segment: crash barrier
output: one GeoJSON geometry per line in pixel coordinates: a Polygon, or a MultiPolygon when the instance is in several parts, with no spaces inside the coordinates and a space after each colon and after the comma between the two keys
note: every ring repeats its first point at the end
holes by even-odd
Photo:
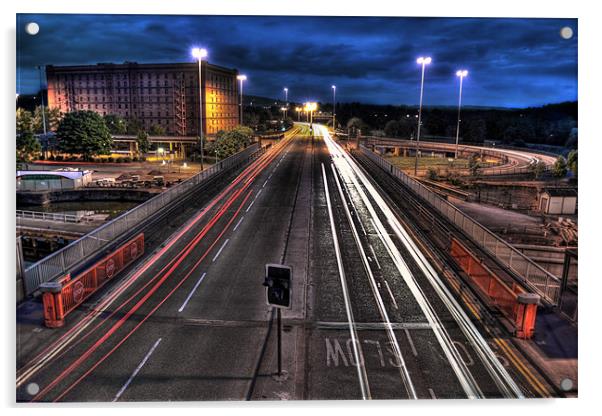
{"type": "Polygon", "coordinates": [[[65,316],[75,309],[102,286],[144,253],[144,234],[141,233],[74,278],[68,274],[64,277],[52,282],[45,282],[39,287],[43,294],[42,298],[43,302],[45,323],[47,327],[54,328],[63,326],[65,316]]]}
{"type": "Polygon", "coordinates": [[[30,295],[35,292],[42,283],[54,280],[58,277],[65,274],[75,266],[109,245],[116,239],[134,227],[141,225],[171,203],[194,189],[200,184],[221,172],[240,165],[256,157],[264,151],[258,144],[253,144],[242,151],[223,160],[202,171],[188,179],[166,190],[80,238],[61,249],[44,258],[25,269],[23,275],[26,295],[30,295]]]}
{"type": "Polygon", "coordinates": [[[450,252],[452,256],[468,276],[473,284],[485,297],[488,303],[500,310],[505,317],[512,323],[517,337],[527,339],[532,337],[535,329],[535,324],[539,295],[527,292],[513,281],[510,286],[504,282],[463,245],[452,237],[450,252]]]}
{"type": "Polygon", "coordinates": [[[426,201],[437,211],[466,234],[475,243],[496,259],[513,273],[525,287],[541,296],[542,300],[552,305],[557,306],[559,302],[561,290],[561,279],[546,270],[487,228],[465,214],[446,200],[415,179],[411,177],[387,161],[364,146],[360,146],[360,151],[380,167],[398,179],[407,187],[420,197],[426,201]]]}

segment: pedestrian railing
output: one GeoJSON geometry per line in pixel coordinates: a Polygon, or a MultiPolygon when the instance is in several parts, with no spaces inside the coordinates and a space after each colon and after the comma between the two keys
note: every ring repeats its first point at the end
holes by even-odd
{"type": "Polygon", "coordinates": [[[253,144],[244,150],[221,161],[148,200],[57,251],[42,259],[24,270],[24,281],[26,295],[30,295],[37,290],[41,283],[47,282],[67,273],[75,266],[81,264],[86,259],[90,258],[100,250],[108,246],[115,240],[133,228],[141,225],[174,201],[193,190],[200,184],[222,171],[238,166],[259,155],[264,150],[257,144],[253,144]]]}
{"type": "Polygon", "coordinates": [[[440,213],[461,230],[482,248],[510,270],[513,274],[519,278],[524,285],[540,295],[542,299],[553,305],[558,305],[561,289],[561,279],[546,270],[501,238],[428,188],[364,146],[360,146],[360,151],[380,167],[398,179],[407,187],[426,201],[440,213]]]}
{"type": "Polygon", "coordinates": [[[60,222],[71,223],[76,223],[80,222],[84,215],[83,213],[72,214],[58,213],[41,212],[22,210],[16,210],[16,217],[18,218],[40,220],[60,222]]]}

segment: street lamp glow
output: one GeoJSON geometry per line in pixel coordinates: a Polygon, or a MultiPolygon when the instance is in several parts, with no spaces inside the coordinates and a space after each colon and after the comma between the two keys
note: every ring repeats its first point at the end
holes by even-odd
{"type": "Polygon", "coordinates": [[[240,125],[243,125],[243,82],[247,80],[247,76],[243,74],[239,74],[241,75],[237,75],[237,80],[241,81],[240,82],[240,125]]]}
{"type": "Polygon", "coordinates": [[[458,112],[457,124],[456,139],[455,153],[454,158],[457,159],[458,155],[459,139],[459,135],[461,119],[460,117],[461,113],[462,94],[463,78],[468,75],[468,70],[459,70],[455,73],[460,79],[459,89],[458,112]]]}
{"type": "Polygon", "coordinates": [[[192,49],[192,56],[197,59],[202,59],[208,56],[208,53],[206,49],[196,47],[192,49]]]}
{"type": "Polygon", "coordinates": [[[202,68],[202,60],[208,56],[208,53],[206,49],[196,47],[192,49],[192,56],[197,59],[198,63],[198,71],[199,93],[199,140],[200,144],[201,164],[201,171],[204,170],[203,157],[204,159],[203,144],[204,141],[203,136],[203,96],[202,91],[203,91],[202,68]]]}
{"type": "Polygon", "coordinates": [[[426,65],[430,64],[432,61],[431,57],[419,57],[416,62],[421,65],[421,76],[420,97],[417,132],[416,142],[415,157],[415,166],[414,175],[417,176],[418,160],[418,156],[420,152],[419,147],[420,136],[421,128],[421,117],[423,97],[424,86],[425,70],[426,65]]]}

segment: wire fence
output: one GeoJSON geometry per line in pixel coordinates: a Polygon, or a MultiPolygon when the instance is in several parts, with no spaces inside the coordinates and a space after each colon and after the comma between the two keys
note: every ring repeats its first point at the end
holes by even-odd
{"type": "Polygon", "coordinates": [[[23,271],[23,276],[26,295],[30,295],[37,290],[40,284],[54,279],[66,273],[75,266],[81,263],[112,243],[116,239],[123,235],[134,227],[141,225],[171,203],[194,189],[203,182],[223,171],[239,165],[255,157],[264,150],[257,144],[253,144],[244,150],[221,161],[207,169],[157,195],[75,241],[35,263],[23,271]]]}
{"type": "Polygon", "coordinates": [[[383,169],[400,180],[406,186],[425,200],[440,213],[460,229],[482,248],[510,270],[531,290],[537,293],[548,303],[558,306],[561,289],[561,279],[546,270],[484,226],[463,213],[449,202],[442,198],[418,181],[409,176],[387,161],[364,146],[360,146],[360,151],[383,169]]]}
{"type": "Polygon", "coordinates": [[[60,222],[71,223],[75,223],[80,222],[84,215],[83,213],[72,214],[43,212],[22,210],[16,210],[16,217],[18,218],[40,220],[60,222]]]}

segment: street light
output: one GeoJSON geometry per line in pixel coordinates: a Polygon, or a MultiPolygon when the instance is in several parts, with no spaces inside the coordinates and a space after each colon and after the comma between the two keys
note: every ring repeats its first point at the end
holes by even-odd
{"type": "Polygon", "coordinates": [[[423,97],[424,82],[425,70],[426,65],[430,64],[432,61],[431,57],[419,57],[416,62],[421,65],[421,77],[420,100],[419,107],[418,122],[416,143],[415,168],[414,175],[417,176],[418,159],[421,124],[421,117],[423,97]]]}
{"type": "Polygon", "coordinates": [[[296,107],[297,117],[297,121],[300,121],[300,113],[303,109],[300,107],[296,107]]]}
{"type": "Polygon", "coordinates": [[[460,79],[459,91],[458,112],[457,128],[456,137],[456,141],[455,154],[454,159],[457,159],[458,155],[459,136],[460,124],[461,120],[460,116],[461,112],[462,88],[463,84],[463,78],[467,76],[469,72],[466,70],[457,70],[456,74],[460,79]]]}
{"type": "Polygon", "coordinates": [[[286,110],[284,112],[284,117],[286,120],[287,115],[288,103],[288,88],[286,87],[284,87],[285,99],[285,104],[286,110]]]}
{"type": "Polygon", "coordinates": [[[201,165],[201,171],[204,170],[203,160],[204,156],[203,149],[203,103],[202,96],[203,98],[202,90],[203,92],[202,71],[202,60],[207,57],[208,53],[206,49],[196,47],[192,49],[192,56],[197,59],[198,63],[198,69],[199,91],[199,133],[200,143],[201,165]]]}
{"type": "Polygon", "coordinates": [[[240,82],[240,124],[243,125],[243,83],[247,78],[247,76],[242,74],[237,76],[237,78],[240,82]]]}
{"type": "Polygon", "coordinates": [[[309,113],[310,117],[310,129],[312,129],[313,121],[313,110],[314,112],[317,108],[317,103],[313,102],[309,102],[305,103],[305,111],[307,111],[309,113]]]}
{"type": "Polygon", "coordinates": [[[337,86],[333,85],[331,87],[333,91],[333,130],[336,130],[336,126],[335,122],[336,118],[336,87],[337,86]]]}
{"type": "Polygon", "coordinates": [[[38,66],[39,71],[40,91],[42,116],[43,128],[43,132],[45,137],[47,133],[46,126],[45,110],[44,105],[43,89],[42,80],[42,66],[38,66]]]}

